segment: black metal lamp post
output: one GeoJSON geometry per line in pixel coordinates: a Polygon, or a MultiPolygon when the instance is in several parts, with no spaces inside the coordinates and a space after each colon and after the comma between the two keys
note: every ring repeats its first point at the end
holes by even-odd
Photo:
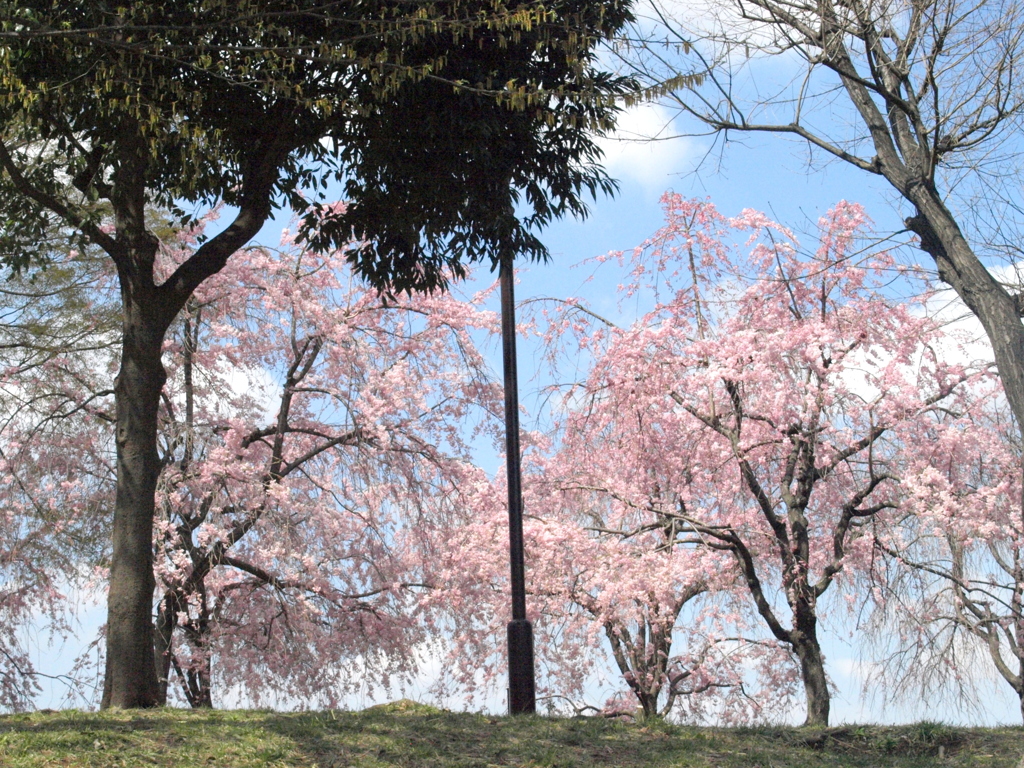
{"type": "Polygon", "coordinates": [[[519,413],[515,339],[516,335],[512,254],[506,254],[500,260],[500,291],[501,295],[507,478],[509,518],[512,609],[512,620],[507,626],[509,665],[509,711],[511,715],[536,712],[536,702],[532,627],[526,616],[520,452],[519,413]]]}

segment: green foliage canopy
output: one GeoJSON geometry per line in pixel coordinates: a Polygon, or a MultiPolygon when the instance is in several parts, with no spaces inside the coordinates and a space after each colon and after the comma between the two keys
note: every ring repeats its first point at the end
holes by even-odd
{"type": "Polygon", "coordinates": [[[630,17],[628,0],[563,0],[517,3],[500,0],[354,0],[242,0],[66,3],[51,0],[11,3],[0,1],[0,117],[5,125],[0,164],[6,172],[0,190],[0,227],[7,264],[22,268],[41,256],[34,248],[45,217],[57,214],[92,242],[109,246],[96,201],[118,196],[116,175],[128,162],[110,148],[133,141],[148,203],[179,210],[223,201],[265,219],[270,204],[305,209],[332,179],[342,180],[349,204],[344,213],[314,206],[304,228],[315,245],[329,248],[357,235],[368,244],[352,256],[359,270],[379,287],[394,291],[442,288],[449,274],[462,275],[464,262],[497,257],[498,250],[546,257],[535,228],[564,213],[585,214],[583,194],[614,188],[600,167],[592,133],[611,127],[615,99],[632,85],[597,69],[593,46],[616,32],[630,17]],[[513,212],[523,202],[529,210],[521,220],[513,212]]]}

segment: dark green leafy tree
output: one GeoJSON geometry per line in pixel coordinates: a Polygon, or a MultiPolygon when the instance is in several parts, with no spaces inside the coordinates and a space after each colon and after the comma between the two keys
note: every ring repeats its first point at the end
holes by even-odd
{"type": "Polygon", "coordinates": [[[549,4],[475,0],[323,2],[315,0],[110,3],[101,0],[78,3],[0,2],[0,80],[2,236],[10,267],[27,270],[40,255],[33,243],[55,218],[71,231],[71,239],[100,248],[116,265],[123,314],[119,372],[114,383],[117,471],[109,592],[104,707],[145,707],[158,701],[152,634],[154,493],[161,466],[156,448],[158,406],[165,375],[160,353],[167,330],[194,290],[258,232],[278,205],[309,211],[302,229],[316,248],[330,248],[358,237],[366,246],[351,255],[357,269],[384,293],[440,289],[468,263],[510,253],[545,256],[535,230],[562,213],[584,214],[583,196],[613,187],[599,165],[592,132],[611,128],[615,99],[630,84],[597,70],[593,50],[629,20],[628,0],[557,0],[549,4]],[[147,206],[170,208],[184,218],[219,202],[233,207],[236,216],[162,280],[153,272],[159,241],[147,222],[147,206]],[[332,179],[342,181],[349,204],[343,213],[317,204],[316,196],[332,179]]]}

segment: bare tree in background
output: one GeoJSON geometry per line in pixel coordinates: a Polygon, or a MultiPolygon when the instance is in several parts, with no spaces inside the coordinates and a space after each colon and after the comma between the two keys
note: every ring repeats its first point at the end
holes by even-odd
{"type": "Polygon", "coordinates": [[[992,345],[999,370],[1017,425],[1024,425],[1024,294],[1002,281],[997,265],[1019,257],[1024,233],[1021,163],[1024,146],[1020,132],[1024,109],[1024,4],[1016,0],[726,0],[704,16],[692,5],[671,7],[665,0],[653,0],[652,17],[636,26],[637,34],[620,55],[653,86],[715,136],[759,132],[797,136],[818,150],[886,180],[909,207],[906,227],[918,236],[920,247],[934,259],[940,279],[949,284],[981,322],[992,345]],[[788,73],[773,89],[753,79],[765,57],[776,57],[770,73],[788,73]],[[676,89],[674,79],[683,68],[692,72],[696,61],[703,83],[695,89],[676,89]]]}

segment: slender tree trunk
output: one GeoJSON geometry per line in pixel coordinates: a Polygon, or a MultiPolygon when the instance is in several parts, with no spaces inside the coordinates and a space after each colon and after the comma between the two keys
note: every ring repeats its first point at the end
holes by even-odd
{"type": "Polygon", "coordinates": [[[208,656],[203,659],[201,668],[198,673],[199,679],[199,695],[193,707],[200,709],[212,709],[212,661],[208,656]]]}
{"type": "Polygon", "coordinates": [[[664,676],[663,663],[659,665],[660,659],[667,659],[671,644],[663,648],[659,642],[656,651],[665,651],[662,657],[657,652],[653,655],[648,655],[645,633],[648,626],[641,622],[634,637],[625,628],[608,622],[604,626],[606,635],[610,643],[614,659],[624,679],[635,696],[641,708],[642,718],[646,719],[660,717],[658,704],[664,676]]]}
{"type": "Polygon", "coordinates": [[[195,672],[194,698],[191,702],[192,708],[212,709],[212,661],[209,651],[211,635],[210,628],[210,614],[208,600],[204,582],[200,582],[197,591],[200,598],[200,614],[196,622],[192,642],[197,652],[199,659],[199,665],[195,672]]]}
{"type": "Polygon", "coordinates": [[[207,633],[203,628],[192,632],[191,641],[200,658],[198,665],[190,667],[186,670],[178,670],[179,674],[185,675],[182,681],[187,701],[193,709],[212,709],[212,663],[210,658],[206,653],[206,646],[201,640],[207,633]]]}
{"type": "Polygon", "coordinates": [[[161,360],[163,333],[151,316],[152,304],[147,308],[146,296],[122,274],[122,298],[124,302],[124,335],[120,371],[115,382],[117,482],[113,527],[113,545],[109,587],[107,633],[107,660],[102,707],[135,708],[157,706],[160,697],[154,654],[153,600],[155,586],[152,538],[156,488],[160,467],[157,449],[157,418],[160,395],[166,376],[161,360]]]}
{"type": "Polygon", "coordinates": [[[173,635],[176,627],[179,608],[178,596],[174,591],[168,591],[161,602],[158,613],[156,630],[154,634],[155,648],[155,659],[158,690],[158,705],[166,707],[171,667],[171,659],[173,651],[173,635]]]}
{"type": "Polygon", "coordinates": [[[102,707],[138,708],[156,706],[161,699],[154,648],[153,601],[155,587],[152,538],[157,480],[161,469],[157,446],[158,408],[166,373],[161,362],[162,343],[168,326],[198,286],[223,268],[231,254],[253,237],[271,214],[271,201],[279,168],[299,141],[295,132],[291,107],[284,106],[264,128],[265,151],[250,158],[239,192],[239,211],[233,223],[206,242],[159,287],[154,284],[154,267],[160,242],[146,227],[146,185],[150,149],[139,126],[128,121],[120,128],[118,140],[108,150],[113,169],[110,201],[114,214],[115,238],[102,237],[103,246],[117,266],[123,307],[123,339],[121,368],[115,384],[117,471],[107,629],[107,655],[102,707]]]}
{"type": "Polygon", "coordinates": [[[189,670],[188,674],[189,702],[192,709],[212,709],[212,692],[210,684],[212,672],[210,660],[206,657],[198,668],[189,670]]]}

